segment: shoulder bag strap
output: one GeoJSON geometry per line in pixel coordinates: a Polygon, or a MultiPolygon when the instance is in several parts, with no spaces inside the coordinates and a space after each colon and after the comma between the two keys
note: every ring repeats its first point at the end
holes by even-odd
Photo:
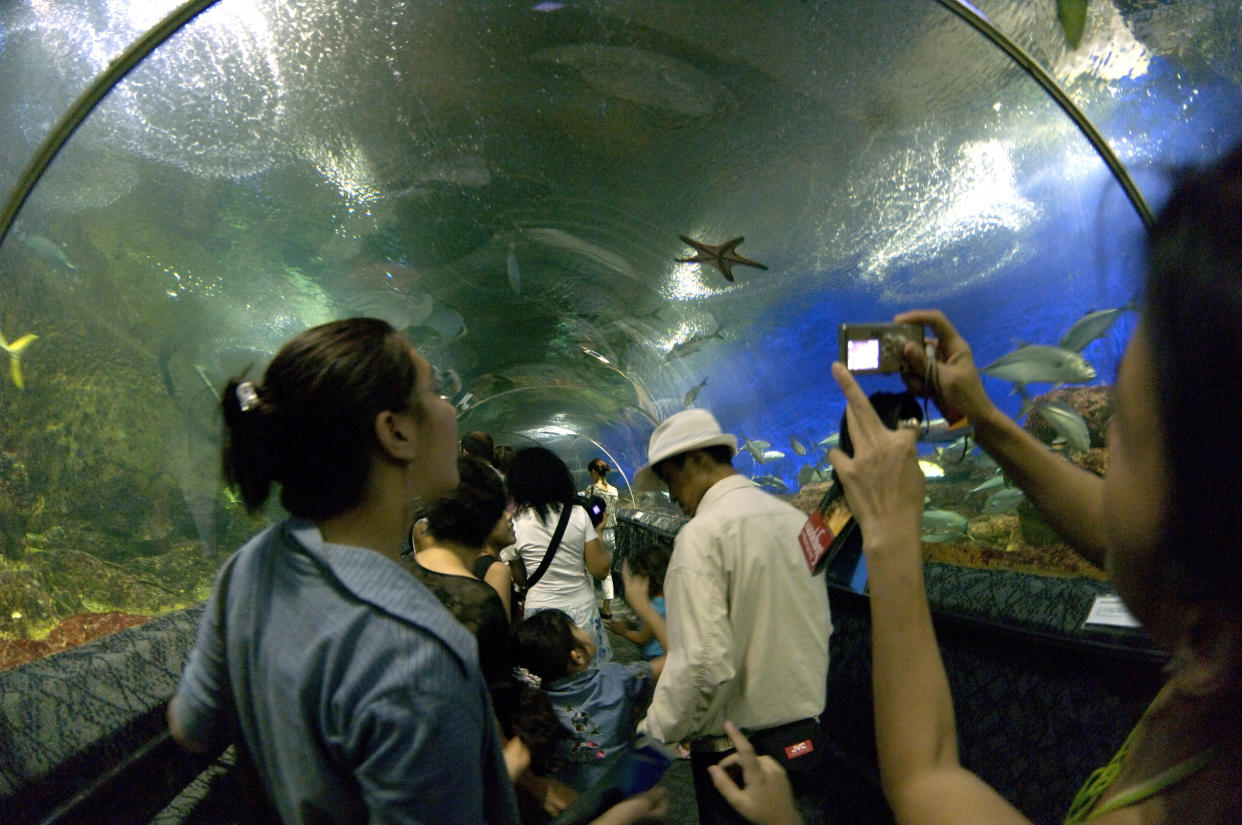
{"type": "Polygon", "coordinates": [[[573,505],[564,503],[556,529],[553,535],[547,551],[534,573],[527,577],[525,588],[528,590],[534,586],[544,574],[551,563],[568,525],[573,505]]]}

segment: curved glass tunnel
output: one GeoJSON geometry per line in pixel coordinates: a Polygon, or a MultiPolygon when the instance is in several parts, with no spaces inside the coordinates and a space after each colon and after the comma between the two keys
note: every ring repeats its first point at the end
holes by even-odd
{"type": "MultiPolygon", "coordinates": [[[[692,404],[711,409],[726,429],[750,439],[736,466],[775,492],[815,491],[844,406],[827,373],[840,321],[880,321],[914,305],[943,307],[986,364],[1024,342],[1055,344],[1084,313],[1128,305],[1138,287],[1143,221],[1093,146],[1025,69],[938,2],[512,2],[222,2],[218,2],[160,45],[94,108],[36,184],[0,247],[0,331],[7,345],[0,384],[0,631],[9,664],[204,598],[214,569],[257,527],[219,482],[215,395],[229,374],[258,373],[281,342],[307,326],[347,315],[374,314],[399,326],[431,361],[462,376],[460,431],[489,430],[499,443],[549,445],[583,478],[589,459],[605,455],[625,493],[655,421],[692,404]],[[681,236],[713,245],[744,237],[735,251],[767,268],[679,262],[695,253],[681,236]]],[[[1236,2],[1092,0],[1082,44],[1071,50],[1049,3],[977,2],[981,14],[1040,63],[1101,133],[1148,200],[1159,203],[1170,167],[1213,158],[1242,135],[1242,11],[1236,2]]],[[[169,2],[0,3],[0,191],[10,192],[63,114],[109,63],[175,7],[169,2]]],[[[987,464],[927,447],[933,509],[962,515],[964,526],[927,530],[967,564],[981,547],[1013,548],[1013,530],[1030,519],[1018,501],[994,502],[987,464]]],[[[1129,312],[1083,351],[1102,385],[1109,382],[1134,318],[1129,312]]],[[[1003,380],[986,380],[1015,416],[1020,402],[1003,380]]],[[[1039,554],[1015,557],[1032,570],[1044,565],[1039,554]]],[[[896,388],[895,379],[869,379],[868,388],[896,388]]]]}

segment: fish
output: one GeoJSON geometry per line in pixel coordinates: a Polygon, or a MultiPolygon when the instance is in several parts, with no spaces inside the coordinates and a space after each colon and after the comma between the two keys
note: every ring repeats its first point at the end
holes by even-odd
{"type": "Polygon", "coordinates": [[[935,462],[928,459],[919,459],[918,462],[919,467],[925,478],[943,478],[945,474],[944,468],[935,462]]]}
{"type": "Polygon", "coordinates": [[[1025,497],[1024,493],[1016,488],[1006,487],[991,495],[985,502],[981,512],[988,515],[996,515],[1014,511],[1025,497]]]}
{"type": "Polygon", "coordinates": [[[521,284],[521,277],[516,256],[514,243],[510,243],[507,256],[507,271],[510,287],[515,295],[520,294],[521,284]]]}
{"type": "Polygon", "coordinates": [[[706,376],[700,383],[686,392],[683,401],[683,406],[690,407],[695,401],[700,391],[706,384],[708,380],[706,376]]]}
{"type": "Polygon", "coordinates": [[[1056,0],[1057,16],[1068,44],[1072,49],[1076,49],[1081,42],[1085,30],[1088,0],[1056,0]]]}
{"type": "Polygon", "coordinates": [[[922,530],[931,532],[955,534],[959,535],[964,533],[968,524],[968,520],[960,514],[940,509],[928,509],[923,512],[921,522],[922,530]]]}
{"type": "Polygon", "coordinates": [[[524,235],[536,241],[581,255],[626,277],[642,284],[642,278],[631,263],[616,253],[559,229],[548,227],[527,227],[520,230],[524,235]]]}
{"type": "Polygon", "coordinates": [[[1041,401],[1035,403],[1032,409],[1039,412],[1041,416],[1071,447],[1080,452],[1087,452],[1090,448],[1090,438],[1087,425],[1081,414],[1069,407],[1059,403],[1041,401]]]}
{"type": "Polygon", "coordinates": [[[1077,352],[1081,352],[1088,344],[1104,335],[1120,317],[1124,312],[1135,310],[1134,303],[1122,307],[1090,312],[1075,322],[1058,343],[1059,347],[1077,352]]]}
{"type": "Polygon", "coordinates": [[[765,475],[751,479],[756,486],[769,488],[781,493],[788,492],[788,487],[782,479],[773,475],[765,475]]]}
{"type": "Polygon", "coordinates": [[[834,433],[826,437],[818,442],[818,446],[822,446],[831,449],[836,447],[839,445],[840,437],[840,432],[834,433]]]}
{"type": "Polygon", "coordinates": [[[757,459],[760,464],[765,464],[777,460],[785,458],[786,454],[784,452],[776,450],[764,450],[758,459],[757,459]]]}
{"type": "Polygon", "coordinates": [[[443,305],[437,304],[424,322],[424,326],[435,331],[446,341],[458,340],[466,336],[469,332],[464,319],[456,310],[443,305]]]}
{"type": "Polygon", "coordinates": [[[811,483],[821,482],[827,480],[819,468],[806,463],[799,469],[798,476],[798,481],[800,486],[805,486],[811,483]]]}
{"type": "Polygon", "coordinates": [[[687,356],[696,352],[700,349],[709,341],[714,338],[724,340],[719,327],[716,331],[708,335],[695,335],[684,341],[673,345],[666,355],[666,360],[671,360],[687,356]]]}
{"type": "Polygon", "coordinates": [[[76,270],[77,266],[71,262],[60,246],[46,237],[39,235],[29,235],[17,229],[13,229],[13,237],[27,247],[39,257],[51,263],[59,265],[70,270],[76,270]]]}
{"type": "Polygon", "coordinates": [[[1039,345],[1026,345],[1000,358],[978,371],[984,374],[1016,384],[1020,388],[1029,383],[1050,383],[1059,385],[1065,383],[1084,383],[1096,379],[1096,372],[1093,366],[1084,359],[1080,353],[1065,348],[1039,345]]]}
{"type": "Polygon", "coordinates": [[[358,314],[382,319],[399,331],[412,326],[417,327],[427,322],[435,308],[435,302],[431,295],[420,289],[414,289],[404,292],[399,292],[387,289],[370,289],[352,293],[342,303],[343,309],[352,314],[358,314]]]}
{"type": "Polygon", "coordinates": [[[738,433],[743,443],[743,447],[752,457],[756,461],[760,461],[763,455],[765,450],[771,446],[769,442],[758,440],[753,441],[747,438],[742,434],[738,433]]]}
{"type": "Polygon", "coordinates": [[[965,437],[973,434],[973,427],[965,417],[955,424],[950,424],[945,418],[935,418],[918,428],[918,442],[928,444],[952,444],[965,437]]]}
{"type": "Polygon", "coordinates": [[[797,437],[789,436],[789,442],[790,446],[794,453],[799,456],[805,456],[807,453],[807,449],[797,437]]]}
{"type": "Polygon", "coordinates": [[[601,353],[580,344],[581,351],[586,355],[606,365],[615,369],[614,363],[601,353]]]}
{"type": "Polygon", "coordinates": [[[1003,476],[997,475],[985,481],[968,491],[968,494],[990,490],[1005,485],[1005,480],[1003,476]]]}
{"type": "Polygon", "coordinates": [[[38,336],[34,334],[25,335],[10,343],[0,333],[0,347],[10,356],[10,375],[17,388],[21,390],[25,389],[24,382],[20,366],[22,353],[38,336]]]}

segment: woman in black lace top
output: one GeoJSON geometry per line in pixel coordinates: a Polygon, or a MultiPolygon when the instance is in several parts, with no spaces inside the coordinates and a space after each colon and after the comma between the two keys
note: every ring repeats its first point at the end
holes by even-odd
{"type": "Polygon", "coordinates": [[[478,640],[480,668],[490,687],[504,681],[510,676],[509,626],[506,608],[493,587],[475,577],[471,568],[498,520],[503,517],[506,498],[501,480],[491,468],[477,458],[464,455],[458,462],[460,484],[452,494],[429,505],[413,528],[411,541],[414,553],[403,556],[403,563],[478,640]]]}

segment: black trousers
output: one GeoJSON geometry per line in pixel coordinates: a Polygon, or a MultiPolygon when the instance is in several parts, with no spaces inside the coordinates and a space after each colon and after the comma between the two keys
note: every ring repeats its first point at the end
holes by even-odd
{"type": "MultiPolygon", "coordinates": [[[[773,756],[780,762],[785,758],[767,749],[772,747],[778,750],[801,741],[810,740],[807,754],[797,757],[799,768],[787,774],[795,796],[799,798],[806,796],[822,783],[817,769],[827,743],[817,721],[806,719],[751,734],[750,739],[758,754],[773,756]]],[[[692,746],[691,761],[700,825],[744,825],[748,821],[733,809],[715,787],[708,769],[734,752],[733,748],[719,752],[697,750],[692,746]]]]}
{"type": "Polygon", "coordinates": [[[735,751],[730,750],[723,752],[692,752],[690,760],[700,825],[748,825],[748,821],[733,809],[716,788],[707,769],[735,751]]]}

